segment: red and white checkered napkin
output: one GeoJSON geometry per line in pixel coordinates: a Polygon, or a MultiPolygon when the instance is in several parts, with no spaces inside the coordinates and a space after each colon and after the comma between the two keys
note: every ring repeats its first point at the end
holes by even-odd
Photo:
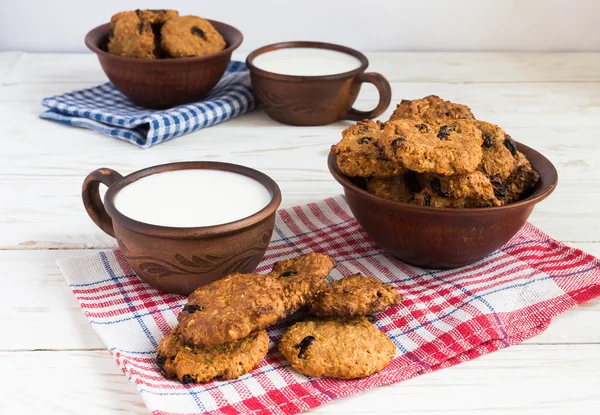
{"type": "Polygon", "coordinates": [[[333,279],[359,272],[392,284],[403,294],[404,302],[378,315],[375,324],[393,339],[397,347],[396,356],[383,371],[364,379],[351,381],[311,378],[295,373],[277,351],[276,344],[288,324],[277,324],[269,329],[271,347],[266,359],[252,372],[236,380],[198,385],[185,385],[164,379],[155,365],[155,352],[158,342],[176,323],[176,317],[185,302],[183,297],[159,292],[146,285],[134,274],[119,251],[107,251],[88,256],[59,260],[59,267],[91,323],[129,379],[134,383],[153,414],[189,414],[208,413],[225,414],[252,413],[294,414],[326,403],[338,397],[354,394],[381,385],[399,382],[427,372],[454,365],[520,342],[545,330],[553,316],[600,295],[600,260],[559,243],[528,224],[506,246],[477,263],[460,269],[445,271],[429,271],[406,265],[387,254],[364,233],[353,217],[342,196],[320,202],[279,211],[271,244],[258,272],[268,271],[275,261],[315,251],[334,256],[338,265],[331,275],[333,279]]]}

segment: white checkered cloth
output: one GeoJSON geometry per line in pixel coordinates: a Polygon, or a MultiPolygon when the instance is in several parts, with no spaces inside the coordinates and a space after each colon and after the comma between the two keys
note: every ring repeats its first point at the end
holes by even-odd
{"type": "Polygon", "coordinates": [[[143,148],[147,148],[175,137],[228,120],[255,108],[256,100],[251,89],[249,71],[243,62],[231,61],[223,77],[205,99],[196,103],[176,107],[166,110],[149,110],[137,106],[117,90],[110,82],[86,89],[46,98],[41,103],[50,109],[42,113],[39,117],[72,126],[87,128],[127,141],[143,148]]]}

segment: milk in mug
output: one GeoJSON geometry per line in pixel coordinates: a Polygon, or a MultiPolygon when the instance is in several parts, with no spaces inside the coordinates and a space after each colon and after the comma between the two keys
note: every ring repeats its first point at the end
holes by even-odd
{"type": "Polygon", "coordinates": [[[116,209],[124,215],[137,221],[155,225],[185,228],[217,225],[231,222],[248,217],[261,210],[269,204],[272,198],[270,193],[261,183],[245,175],[219,170],[195,169],[162,172],[141,178],[123,187],[117,194],[114,201],[116,209]]]}
{"type": "Polygon", "coordinates": [[[278,74],[300,76],[318,76],[338,74],[348,72],[361,67],[361,61],[352,55],[334,50],[306,47],[304,48],[286,48],[273,50],[259,55],[254,58],[252,62],[254,66],[265,71],[278,74]]]}

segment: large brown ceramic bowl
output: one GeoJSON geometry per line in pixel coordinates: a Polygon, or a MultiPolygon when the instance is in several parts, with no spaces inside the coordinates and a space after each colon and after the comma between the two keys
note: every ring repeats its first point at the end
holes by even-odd
{"type": "Polygon", "coordinates": [[[345,195],[350,208],[358,222],[369,236],[391,254],[406,263],[429,269],[444,269],[460,267],[477,261],[501,247],[512,238],[525,223],[536,204],[550,195],[555,189],[558,179],[557,171],[550,161],[538,152],[522,144],[517,144],[518,148],[530,161],[533,167],[540,174],[540,179],[529,196],[520,201],[500,207],[465,209],[452,208],[446,209],[419,206],[387,200],[369,193],[340,172],[334,155],[330,153],[328,159],[328,166],[332,175],[344,188],[345,195]]]}
{"type": "Polygon", "coordinates": [[[197,57],[147,60],[110,54],[106,50],[110,26],[108,23],[97,27],[87,34],[85,40],[86,46],[96,54],[104,71],[109,79],[117,89],[139,106],[152,109],[163,109],[198,101],[211,91],[223,75],[230,61],[232,52],[239,47],[243,39],[241,32],[229,25],[220,22],[209,20],[226,41],[227,47],[222,51],[209,55],[197,57]]]}
{"type": "Polygon", "coordinates": [[[281,194],[278,186],[270,177],[256,170],[235,164],[199,161],[174,163],[156,166],[141,170],[124,177],[117,172],[107,168],[100,168],[89,174],[83,183],[82,194],[84,205],[90,217],[104,232],[116,238],[120,249],[129,265],[142,279],[155,288],[168,292],[187,295],[197,288],[233,272],[252,272],[263,257],[269,243],[274,227],[276,211],[281,201],[281,194]],[[266,207],[252,215],[234,222],[212,226],[182,228],[151,225],[134,220],[124,215],[115,208],[114,201],[116,195],[123,187],[141,178],[162,172],[187,169],[205,169],[226,171],[245,175],[262,184],[271,193],[271,201],[266,207]],[[99,192],[99,184],[109,186],[102,203],[99,192]]]}

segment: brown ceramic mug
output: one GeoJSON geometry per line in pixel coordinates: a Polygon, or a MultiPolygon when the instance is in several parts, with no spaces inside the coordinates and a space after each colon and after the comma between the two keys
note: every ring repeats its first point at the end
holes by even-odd
{"type": "Polygon", "coordinates": [[[247,58],[246,63],[251,73],[252,88],[267,114],[274,120],[287,124],[305,126],[325,125],[341,120],[359,120],[375,118],[383,113],[388,107],[391,101],[391,86],[383,75],[365,71],[369,64],[368,59],[358,51],[344,46],[320,42],[297,41],[278,43],[262,47],[252,52],[247,58]],[[313,76],[285,75],[266,71],[255,66],[253,62],[256,57],[267,52],[287,48],[309,48],[326,49],[345,53],[360,60],[360,66],[352,71],[334,74],[313,76]],[[379,90],[379,102],[372,111],[361,111],[352,107],[364,82],[371,83],[379,90]]]}
{"type": "Polygon", "coordinates": [[[197,288],[233,272],[252,272],[263,257],[269,243],[274,227],[276,211],[282,199],[278,185],[270,177],[256,170],[235,164],[199,161],[166,164],[147,168],[133,173],[124,177],[117,172],[108,168],[100,168],[89,174],[84,181],[82,189],[83,203],[90,217],[104,232],[116,238],[120,249],[131,268],[146,282],[155,288],[168,292],[187,295],[197,288]],[[262,184],[270,193],[271,199],[267,206],[250,216],[233,222],[211,226],[182,228],[153,225],[131,219],[116,209],[114,201],[118,192],[129,184],[144,177],[163,172],[187,169],[207,169],[231,172],[247,176],[262,184]],[[102,203],[99,192],[99,184],[109,186],[102,203]]]}

